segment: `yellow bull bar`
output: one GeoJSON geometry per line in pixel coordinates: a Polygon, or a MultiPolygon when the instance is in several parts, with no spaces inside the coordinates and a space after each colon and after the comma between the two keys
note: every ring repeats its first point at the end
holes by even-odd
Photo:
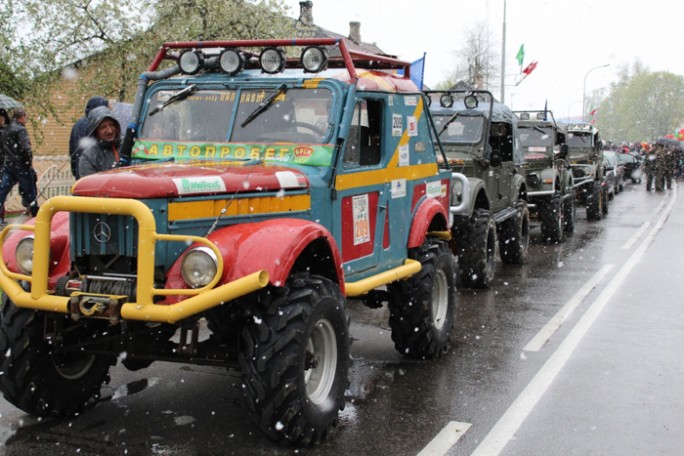
{"type": "Polygon", "coordinates": [[[155,220],[150,209],[140,201],[127,199],[69,196],[56,196],[42,204],[35,221],[35,225],[9,225],[0,232],[0,246],[11,231],[16,229],[34,232],[34,252],[32,276],[10,272],[0,251],[0,287],[12,302],[19,307],[52,312],[69,313],[69,297],[53,295],[48,289],[49,260],[51,225],[53,215],[60,211],[71,212],[109,214],[133,216],[137,220],[139,229],[138,240],[137,275],[136,293],[137,301],[124,303],[121,308],[121,317],[125,319],[173,323],[184,318],[194,315],[262,288],[269,283],[268,271],[261,270],[215,288],[223,272],[223,261],[221,253],[213,243],[202,237],[190,235],[157,234],[155,220]],[[196,242],[205,245],[215,253],[218,263],[216,277],[206,286],[193,289],[154,289],[155,245],[157,241],[196,242]],[[155,305],[152,298],[164,295],[187,295],[191,297],[172,305],[155,305]],[[30,292],[26,292],[18,282],[23,280],[31,284],[30,292]]]}

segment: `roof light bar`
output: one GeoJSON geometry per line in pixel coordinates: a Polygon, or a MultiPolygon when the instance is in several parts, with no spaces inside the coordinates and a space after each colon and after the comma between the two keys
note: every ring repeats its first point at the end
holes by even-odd
{"type": "Polygon", "coordinates": [[[233,76],[237,74],[243,70],[245,66],[245,59],[244,55],[241,50],[230,49],[226,49],[220,54],[219,59],[219,65],[222,71],[228,75],[233,76]]]}
{"type": "Polygon", "coordinates": [[[183,52],[180,56],[179,61],[179,67],[183,73],[192,75],[198,73],[202,68],[204,64],[204,55],[200,51],[192,50],[188,50],[183,52]]]}
{"type": "Polygon", "coordinates": [[[323,48],[316,46],[309,46],[302,50],[300,61],[305,72],[317,73],[323,70],[327,64],[328,60],[325,50],[323,48]]]}

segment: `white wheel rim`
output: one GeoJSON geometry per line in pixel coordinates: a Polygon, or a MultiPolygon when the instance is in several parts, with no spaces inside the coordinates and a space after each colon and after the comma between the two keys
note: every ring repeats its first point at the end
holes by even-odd
{"type": "Polygon", "coordinates": [[[337,341],[335,331],[331,323],[327,320],[322,319],[316,323],[310,336],[306,348],[307,358],[311,357],[313,363],[311,367],[305,368],[304,377],[307,395],[311,402],[318,405],[326,401],[329,396],[331,390],[335,379],[337,367],[337,341]]]}
{"type": "Polygon", "coordinates": [[[435,276],[432,289],[432,306],[433,324],[435,328],[441,330],[445,323],[449,302],[447,278],[443,270],[438,270],[435,276]]]}

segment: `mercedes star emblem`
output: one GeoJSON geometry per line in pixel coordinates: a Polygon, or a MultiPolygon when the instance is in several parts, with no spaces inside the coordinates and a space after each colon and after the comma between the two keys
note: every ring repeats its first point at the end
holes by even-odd
{"type": "Polygon", "coordinates": [[[110,226],[103,222],[98,222],[95,226],[93,230],[94,239],[100,243],[104,243],[108,242],[111,238],[112,233],[110,226]]]}

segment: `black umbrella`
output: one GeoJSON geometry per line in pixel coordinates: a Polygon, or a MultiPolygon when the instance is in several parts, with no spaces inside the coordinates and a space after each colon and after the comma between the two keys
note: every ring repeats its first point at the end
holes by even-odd
{"type": "Polygon", "coordinates": [[[0,94],[0,109],[10,109],[19,108],[23,106],[21,103],[10,97],[2,94],[0,94]]]}

